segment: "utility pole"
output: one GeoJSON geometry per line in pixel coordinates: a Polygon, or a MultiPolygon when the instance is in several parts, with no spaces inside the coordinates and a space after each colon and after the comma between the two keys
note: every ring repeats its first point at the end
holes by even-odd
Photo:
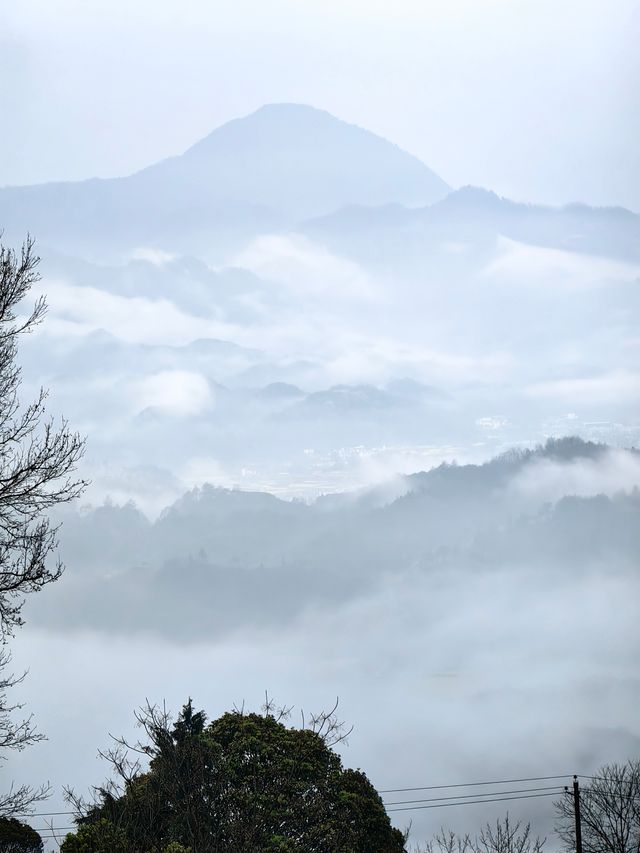
{"type": "Polygon", "coordinates": [[[576,853],[583,853],[582,846],[581,821],[580,808],[580,795],[578,779],[574,774],[573,789],[575,825],[576,853]]]}

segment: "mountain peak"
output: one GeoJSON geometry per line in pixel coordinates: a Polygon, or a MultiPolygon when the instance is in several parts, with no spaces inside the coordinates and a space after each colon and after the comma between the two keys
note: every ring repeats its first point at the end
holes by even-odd
{"type": "Polygon", "coordinates": [[[242,133],[248,128],[280,128],[289,133],[298,131],[302,128],[322,128],[326,131],[332,128],[334,132],[353,132],[378,139],[388,145],[396,146],[367,130],[338,118],[326,110],[306,104],[291,102],[275,102],[263,105],[249,114],[231,120],[214,129],[211,133],[189,148],[187,152],[196,150],[211,140],[227,134],[242,133]]]}
{"type": "Polygon", "coordinates": [[[124,178],[0,192],[0,218],[19,232],[33,229],[44,239],[68,251],[87,235],[108,234],[114,245],[136,246],[163,243],[184,253],[213,252],[215,240],[227,246],[239,244],[252,234],[296,226],[303,220],[328,214],[346,205],[379,205],[393,202],[409,206],[429,205],[447,196],[449,186],[417,158],[382,137],[309,105],[275,102],[221,126],[179,156],[169,158],[124,178]]]}
{"type": "Polygon", "coordinates": [[[304,116],[308,117],[313,116],[322,116],[334,121],[341,121],[325,110],[308,104],[294,102],[271,102],[273,103],[264,104],[252,113],[248,114],[247,118],[254,116],[274,116],[278,117],[288,115],[304,116]]]}
{"type": "Polygon", "coordinates": [[[445,197],[450,188],[420,160],[387,140],[365,129],[337,118],[325,110],[298,103],[275,103],[265,105],[249,115],[227,122],[187,150],[183,156],[156,165],[151,169],[156,173],[164,169],[179,173],[198,172],[198,179],[214,185],[218,194],[230,199],[253,202],[281,212],[298,220],[331,212],[346,204],[374,205],[395,202],[410,205],[430,204],[445,197]]]}

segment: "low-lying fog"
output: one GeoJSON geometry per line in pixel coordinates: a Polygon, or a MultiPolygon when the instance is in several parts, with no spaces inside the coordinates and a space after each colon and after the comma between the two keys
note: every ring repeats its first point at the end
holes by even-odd
{"type": "MultiPolygon", "coordinates": [[[[446,466],[359,493],[322,499],[311,505],[280,501],[266,495],[207,488],[191,492],[151,523],[130,506],[67,512],[61,542],[69,567],[63,579],[27,604],[28,625],[14,641],[16,667],[28,666],[31,674],[18,691],[50,739],[12,759],[9,769],[17,781],[49,778],[57,792],[44,811],[58,811],[63,783],[84,792],[107,772],[96,755],[111,733],[134,733],[132,711],[148,698],[177,710],[189,695],[212,716],[236,705],[257,709],[268,695],[297,707],[292,716],[331,705],[340,696],[340,717],[356,727],[342,751],[346,764],[363,768],[380,789],[591,772],[601,763],[636,755],[640,750],[637,606],[640,595],[638,571],[640,456],[567,439],[530,453],[508,454],[482,466],[446,466]]],[[[442,824],[465,830],[506,807],[495,804],[392,813],[397,826],[412,824],[412,841],[423,841],[442,824]]],[[[552,797],[507,803],[511,816],[532,819],[541,832],[551,830],[552,797]]],[[[415,798],[404,794],[386,794],[388,803],[415,798]]]]}
{"type": "Polygon", "coordinates": [[[639,255],[640,217],[628,211],[571,206],[551,209],[513,203],[484,190],[465,188],[423,208],[351,206],[265,234],[258,227],[214,251],[206,234],[187,247],[161,233],[154,248],[126,245],[113,258],[106,235],[98,259],[80,244],[76,258],[43,243],[42,286],[51,310],[40,330],[23,343],[20,355],[27,395],[43,384],[51,390],[52,408],[90,438],[84,470],[93,483],[86,499],[95,503],[110,495],[119,501],[132,497],[147,512],[156,513],[190,487],[206,481],[307,499],[427,468],[443,460],[480,461],[512,446],[530,446],[550,436],[573,434],[622,446],[640,444],[640,373],[638,369],[639,255]]]}

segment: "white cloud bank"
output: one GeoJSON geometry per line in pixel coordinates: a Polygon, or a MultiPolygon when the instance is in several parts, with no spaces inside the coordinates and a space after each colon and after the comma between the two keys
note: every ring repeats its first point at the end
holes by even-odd
{"type": "Polygon", "coordinates": [[[175,260],[178,256],[174,253],[162,249],[150,247],[139,247],[131,253],[130,258],[133,260],[145,261],[156,266],[162,266],[175,260]]]}
{"type": "Polygon", "coordinates": [[[637,280],[640,276],[640,265],[565,250],[529,245],[502,236],[498,238],[498,252],[496,258],[491,261],[483,271],[483,277],[507,281],[520,287],[531,286],[539,289],[544,288],[572,290],[578,291],[587,288],[607,286],[613,282],[629,282],[637,280]]]}
{"type": "Polygon", "coordinates": [[[631,404],[640,400],[640,373],[624,370],[616,370],[597,376],[558,379],[533,383],[525,389],[525,395],[534,398],[547,398],[551,400],[560,400],[569,406],[578,404],[607,405],[631,404]]]}
{"type": "Polygon", "coordinates": [[[622,491],[629,492],[636,488],[640,488],[640,455],[624,450],[611,449],[603,455],[593,459],[576,459],[569,462],[560,462],[550,459],[537,459],[524,467],[516,476],[510,488],[520,496],[540,502],[554,502],[565,496],[591,497],[601,494],[611,496],[622,491]]]}
{"type": "Polygon", "coordinates": [[[265,279],[283,284],[299,297],[316,297],[337,299],[341,301],[352,299],[372,299],[376,294],[374,284],[368,274],[355,262],[338,256],[298,234],[281,235],[263,235],[252,241],[234,260],[232,265],[247,269],[265,279]]]}
{"type": "MultiPolygon", "coordinates": [[[[640,734],[635,710],[640,697],[637,675],[637,577],[561,577],[513,568],[509,571],[466,575],[464,584],[457,573],[390,579],[371,596],[328,612],[309,612],[296,625],[267,632],[247,630],[224,641],[183,647],[141,638],[61,637],[27,628],[15,639],[15,664],[31,670],[18,696],[35,711],[50,740],[12,759],[9,770],[18,782],[49,777],[57,789],[51,805],[61,803],[61,784],[71,784],[82,792],[103,779],[107,768],[95,758],[97,749],[108,743],[108,732],[135,735],[132,712],[148,698],[177,710],[189,695],[213,717],[246,700],[247,709],[259,708],[266,688],[271,696],[309,711],[328,706],[339,694],[341,717],[356,726],[344,753],[346,765],[362,767],[379,789],[574,772],[591,773],[604,761],[626,759],[640,734]],[[74,684],[74,703],[69,704],[69,684],[74,684]]],[[[444,822],[468,830],[503,813],[504,803],[487,807],[394,814],[401,827],[414,820],[413,841],[424,840],[444,822]]],[[[540,817],[543,832],[549,832],[553,816],[550,802],[520,801],[509,811],[518,818],[540,817]]]]}
{"type": "Polygon", "coordinates": [[[150,375],[132,384],[130,389],[135,407],[139,412],[151,408],[163,414],[185,417],[198,415],[212,407],[214,400],[210,385],[204,376],[194,372],[179,370],[169,370],[150,375]]]}
{"type": "Polygon", "coordinates": [[[40,288],[46,294],[50,312],[45,328],[47,334],[80,336],[102,329],[124,341],[131,344],[184,345],[200,338],[224,338],[233,333],[233,328],[225,324],[187,314],[167,299],[152,300],[140,297],[124,297],[92,287],[78,286],[58,280],[45,279],[40,288]]]}

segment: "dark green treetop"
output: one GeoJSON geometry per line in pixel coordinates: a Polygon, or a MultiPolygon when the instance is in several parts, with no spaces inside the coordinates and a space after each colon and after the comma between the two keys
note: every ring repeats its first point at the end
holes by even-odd
{"type": "Polygon", "coordinates": [[[0,853],[42,853],[43,849],[43,843],[40,834],[30,826],[21,822],[14,818],[0,817],[0,853]]]}
{"type": "Polygon", "coordinates": [[[130,762],[124,749],[116,749],[108,755],[119,776],[120,787],[107,786],[99,789],[95,804],[82,810],[77,832],[65,840],[61,853],[179,853],[185,848],[192,853],[390,853],[404,853],[404,834],[391,826],[380,797],[363,772],[343,768],[339,755],[331,748],[330,727],[292,728],[269,709],[263,714],[232,711],[207,724],[204,713],[194,711],[190,700],[172,726],[167,715],[150,706],[139,716],[148,740],[135,746],[149,758],[148,768],[143,772],[138,762],[130,762]]]}

